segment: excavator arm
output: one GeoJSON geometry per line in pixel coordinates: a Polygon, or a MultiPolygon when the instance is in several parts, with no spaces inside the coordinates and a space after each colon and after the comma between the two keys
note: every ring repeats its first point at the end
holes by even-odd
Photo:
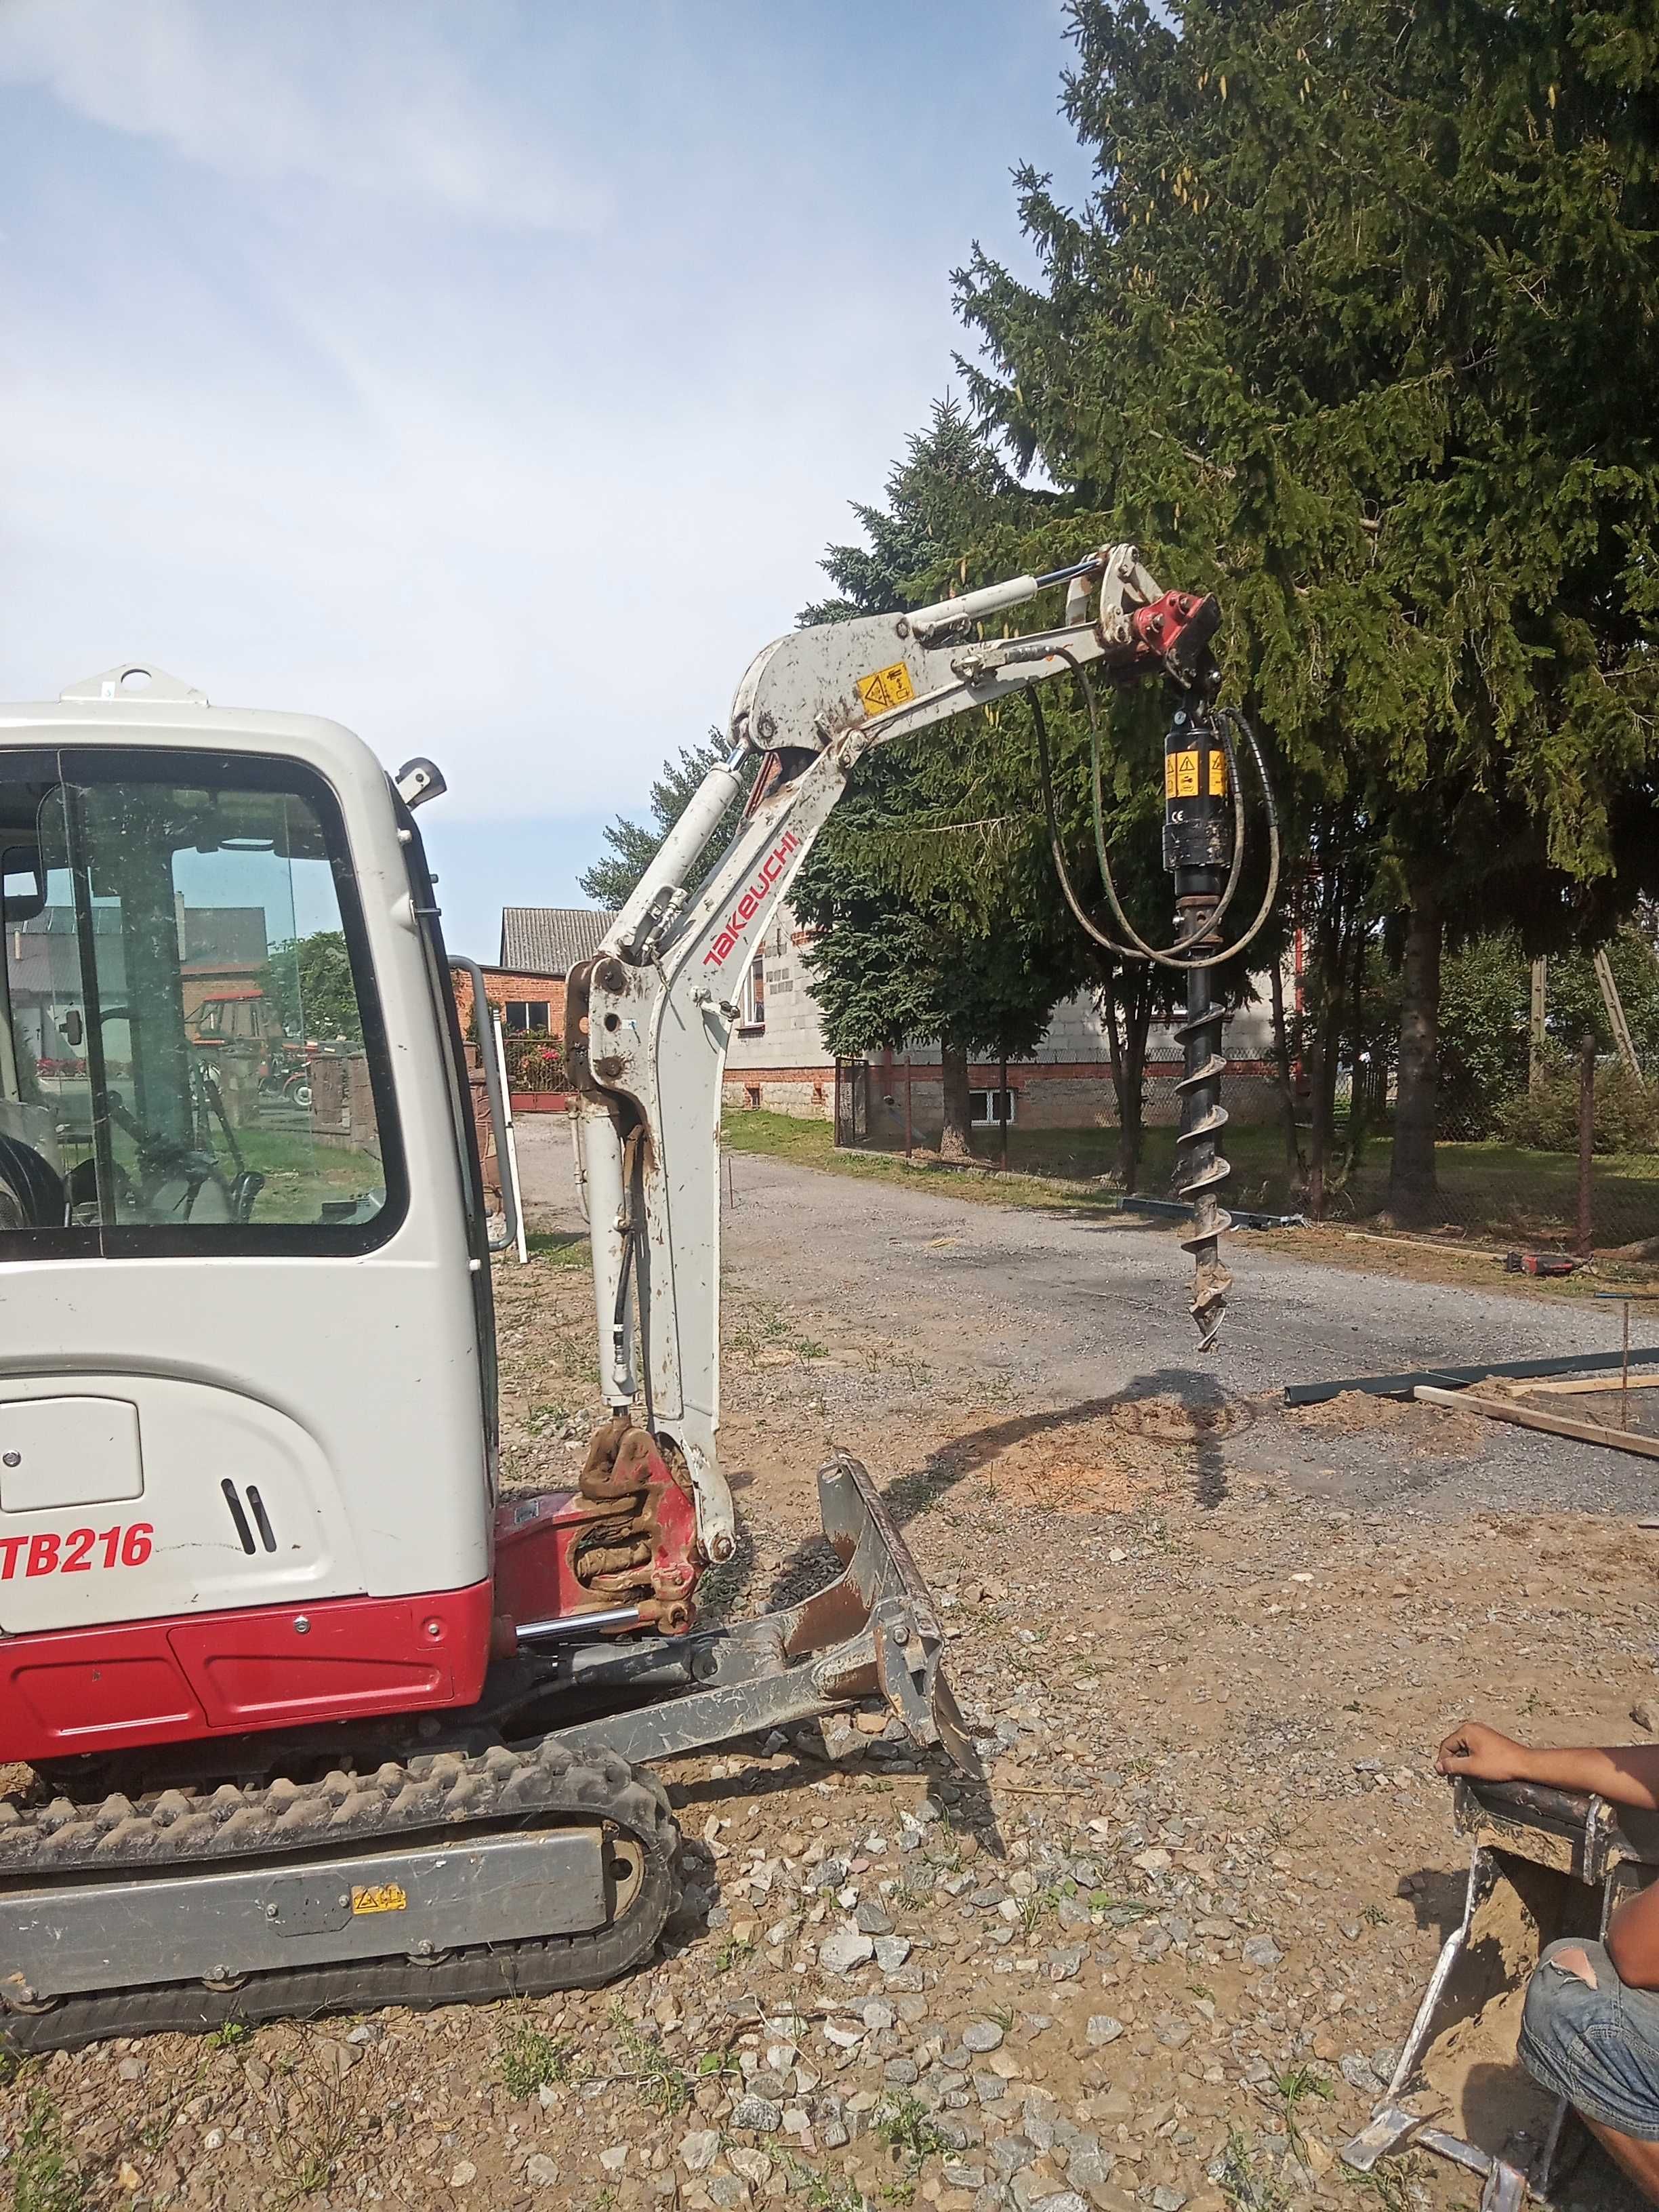
{"type": "Polygon", "coordinates": [[[1219,613],[1212,599],[1161,591],[1130,546],[1112,546],[1048,577],[1023,576],[921,609],[794,631],[758,653],[735,694],[728,758],[710,769],[593,959],[572,971],[567,987],[567,1048],[579,1092],[578,1146],[590,1227],[599,1353],[605,1399],[617,1413],[642,1402],[646,1426],[682,1459],[695,1495],[698,1539],[710,1561],[729,1559],[737,1543],[732,1499],[719,1464],[720,1228],[719,1136],[724,1064],[750,964],[779,905],[864,754],[1082,668],[1121,681],[1169,675],[1186,689],[1199,682],[1219,613]],[[980,626],[1062,583],[1067,592],[1061,625],[1036,633],[986,641],[980,626]],[[738,793],[749,753],[764,755],[739,832],[710,866],[705,851],[738,793]]]}

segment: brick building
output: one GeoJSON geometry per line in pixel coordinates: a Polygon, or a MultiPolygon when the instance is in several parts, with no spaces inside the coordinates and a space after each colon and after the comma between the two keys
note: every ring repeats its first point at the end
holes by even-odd
{"type": "MultiPolygon", "coordinates": [[[[727,1108],[757,1108],[827,1119],[835,1112],[836,1061],[825,1046],[805,953],[810,937],[786,907],[775,917],[744,987],[742,1018],[731,1040],[724,1091],[727,1108]]],[[[1042,1127],[1111,1127],[1117,1121],[1109,1042],[1092,999],[1085,993],[1060,1005],[1034,1057],[1008,1065],[1009,1119],[1017,1125],[1042,1127]]],[[[871,1136],[896,1135],[903,1127],[907,1089],[913,1127],[918,1142],[936,1142],[944,1118],[938,1046],[928,1043],[906,1054],[872,1054],[858,1076],[871,1136]]],[[[1228,1108],[1236,1121],[1267,1120],[1277,1109],[1267,1076],[1272,1030],[1267,1008],[1259,1003],[1233,1015],[1227,1026],[1227,1049],[1234,1076],[1228,1108]]],[[[1149,1124],[1174,1123],[1179,1116],[1175,1085],[1182,1055],[1170,1024],[1156,1023],[1148,1037],[1145,1115],[1149,1124]]],[[[970,1104],[976,1126],[995,1126],[999,1069],[994,1061],[970,1066],[970,1104]]]]}
{"type": "MultiPolygon", "coordinates": [[[[571,967],[594,956],[614,915],[597,908],[542,908],[514,907],[502,909],[500,962],[483,968],[486,1000],[499,1012],[507,1031],[547,1031],[557,1037],[562,1034],[565,981],[571,967]]],[[[464,1033],[470,1033],[472,1009],[471,979],[462,973],[455,977],[457,1001],[464,1033]]]]}

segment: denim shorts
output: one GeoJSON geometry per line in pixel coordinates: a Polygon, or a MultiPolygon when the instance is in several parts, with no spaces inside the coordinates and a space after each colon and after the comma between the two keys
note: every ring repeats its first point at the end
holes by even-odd
{"type": "Polygon", "coordinates": [[[1518,2054],[1530,2075],[1592,2120],[1638,2140],[1659,2142],[1659,1992],[1629,1988],[1621,1983],[1602,1944],[1579,1939],[1568,1939],[1548,1945],[1528,1984],[1518,2054]],[[1582,1951],[1598,1984],[1593,1990],[1578,1974],[1555,1963],[1560,1953],[1575,1948],[1582,1951]]]}

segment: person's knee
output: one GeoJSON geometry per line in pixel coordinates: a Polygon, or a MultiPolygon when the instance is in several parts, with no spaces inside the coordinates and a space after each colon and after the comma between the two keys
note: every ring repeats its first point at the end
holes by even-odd
{"type": "Polygon", "coordinates": [[[1547,1946],[1527,1984],[1523,2010],[1522,2033],[1535,2052],[1553,2053],[1568,2039],[1588,1994],[1601,1987],[1597,1962],[1583,1940],[1567,1939],[1547,1946]]]}
{"type": "Polygon", "coordinates": [[[1540,1968],[1547,1966],[1575,1977],[1594,1990],[1601,1985],[1595,1963],[1589,1955],[1586,1944],[1582,1940],[1563,1939],[1547,1947],[1540,1955],[1540,1968]]]}

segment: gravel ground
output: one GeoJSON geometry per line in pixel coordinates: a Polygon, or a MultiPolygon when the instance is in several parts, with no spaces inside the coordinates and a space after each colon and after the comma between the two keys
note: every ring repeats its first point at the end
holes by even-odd
{"type": "MultiPolygon", "coordinates": [[[[562,2001],[295,2024],[203,2041],[163,2036],[28,2066],[0,2095],[0,2125],[17,2210],[311,2204],[713,2212],[781,2200],[818,2212],[1214,2212],[1320,2205],[1473,2207],[1479,2185],[1420,2157],[1359,2185],[1334,2157],[1372,2105],[1460,1895],[1465,1855],[1430,1764],[1433,1743],[1470,1705],[1523,1735],[1629,1738],[1629,1707],[1655,1692],[1656,1539],[1629,1523],[1652,1498],[1647,1468],[1422,1408],[1353,1398],[1286,1416],[1273,1386],[1288,1376],[1605,1344],[1605,1313],[1286,1261],[1237,1239],[1239,1290],[1224,1352],[1194,1374],[1177,1248],[1165,1234],[935,1200],[738,1158],[727,1230],[726,1446],[748,1538],[714,1604],[751,1612],[822,1571],[811,1477],[830,1438],[875,1471],[941,1602],[959,1695],[983,1742],[985,1782],[916,1760],[874,1713],[665,1769],[685,1837],[685,1900],[662,1961],[617,1990],[562,2001]]],[[[586,1275],[548,1255],[498,1269],[507,1477],[515,1486],[568,1480],[594,1407],[586,1275]]],[[[1513,2019],[1477,1990],[1429,2093],[1477,2137],[1524,2154],[1543,2118],[1504,2049],[1513,2019]]],[[[544,1221],[566,1219],[555,1132],[535,1130],[524,1148],[544,1221]]],[[[1582,2212],[1625,2204],[1606,2169],[1587,2162],[1557,2200],[1582,2212]]]]}

